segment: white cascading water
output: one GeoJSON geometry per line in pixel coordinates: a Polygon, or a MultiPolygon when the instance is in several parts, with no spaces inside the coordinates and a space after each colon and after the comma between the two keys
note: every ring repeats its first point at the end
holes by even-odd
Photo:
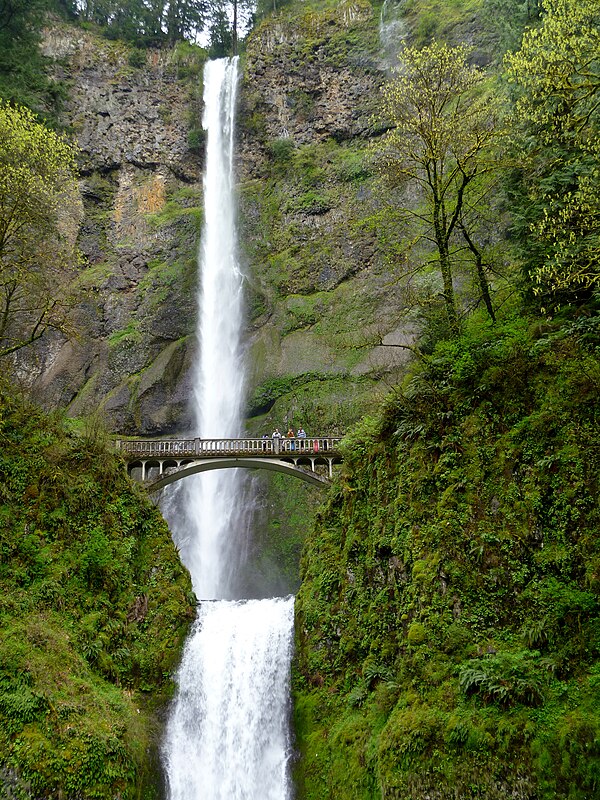
{"type": "MultiPolygon", "coordinates": [[[[293,622],[293,598],[235,600],[236,578],[244,561],[246,524],[240,500],[243,488],[239,470],[217,470],[186,479],[177,499],[185,504],[184,512],[167,514],[181,557],[191,574],[195,593],[201,600],[200,611],[187,643],[178,675],[178,693],[169,717],[163,751],[170,800],[289,800],[291,793],[289,773],[290,740],[288,723],[289,683],[293,622]]],[[[234,118],[237,81],[237,58],[207,62],[204,74],[204,125],[207,135],[204,199],[205,218],[199,260],[201,275],[199,298],[200,361],[194,394],[197,434],[204,438],[231,438],[240,435],[244,384],[243,362],[240,342],[242,327],[242,279],[237,260],[233,167],[234,118]]]]}
{"type": "Polygon", "coordinates": [[[394,71],[398,66],[398,56],[403,43],[407,37],[408,31],[403,15],[403,4],[397,0],[384,0],[380,13],[379,36],[381,48],[380,55],[382,68],[388,72],[394,71]]]}

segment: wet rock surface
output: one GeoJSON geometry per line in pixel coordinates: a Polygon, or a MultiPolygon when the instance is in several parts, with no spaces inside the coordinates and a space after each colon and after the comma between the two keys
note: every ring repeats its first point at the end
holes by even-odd
{"type": "Polygon", "coordinates": [[[79,149],[80,187],[85,209],[79,240],[83,266],[77,282],[78,302],[74,316],[76,335],[68,342],[55,337],[43,341],[33,353],[22,353],[17,371],[45,406],[65,405],[74,416],[102,409],[111,428],[123,434],[164,434],[186,425],[189,388],[190,339],[195,327],[195,258],[200,222],[202,157],[188,147],[188,133],[194,123],[195,96],[188,81],[178,78],[177,52],[170,50],[146,50],[141,66],[131,66],[131,50],[119,42],[110,42],[68,25],[57,25],[45,33],[44,54],[54,61],[55,77],[71,84],[62,122],[72,133],[79,149]]]}
{"type": "MultiPolygon", "coordinates": [[[[369,2],[349,0],[330,10],[266,19],[249,38],[240,88],[237,169],[240,182],[241,259],[247,277],[248,330],[245,342],[251,364],[249,396],[266,381],[310,374],[332,379],[335,384],[319,383],[327,406],[339,406],[340,381],[348,380],[348,395],[366,397],[365,380],[376,386],[382,375],[401,368],[407,352],[381,345],[398,326],[398,310],[403,304],[403,289],[382,257],[376,226],[361,219],[372,212],[376,195],[366,158],[373,116],[383,79],[376,22],[369,2]]],[[[200,130],[199,80],[180,68],[176,50],[135,51],[72,27],[58,24],[46,33],[45,54],[54,61],[56,77],[70,82],[70,92],[63,119],[80,146],[81,192],[86,211],[78,239],[83,258],[75,318],[77,334],[69,343],[53,337],[20,359],[19,374],[46,406],[63,405],[75,416],[102,409],[111,428],[123,435],[165,435],[186,430],[190,424],[188,402],[195,343],[197,270],[195,260],[201,226],[202,156],[194,135],[200,130]]],[[[308,419],[305,400],[296,401],[293,379],[286,403],[308,419]]],[[[348,407],[341,416],[355,417],[361,409],[348,407]]],[[[310,413],[327,420],[316,404],[310,413]]]]}

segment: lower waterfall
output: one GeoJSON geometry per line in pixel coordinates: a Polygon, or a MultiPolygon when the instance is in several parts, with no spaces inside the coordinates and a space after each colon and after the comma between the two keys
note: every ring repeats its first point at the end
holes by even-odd
{"type": "MultiPolygon", "coordinates": [[[[163,499],[163,509],[201,605],[186,646],[177,678],[178,692],[171,708],[162,750],[169,800],[288,800],[292,795],[290,777],[289,690],[293,627],[293,598],[239,599],[236,592],[243,583],[244,556],[247,551],[248,518],[241,507],[245,493],[239,470],[217,470],[211,473],[189,477],[163,499]]],[[[237,58],[207,62],[204,74],[204,128],[208,131],[204,180],[204,223],[199,260],[198,334],[200,354],[194,390],[197,436],[232,438],[241,434],[244,381],[244,367],[240,340],[243,325],[242,278],[237,259],[233,170],[234,116],[237,81],[237,58]]]]}
{"type": "Polygon", "coordinates": [[[180,692],[170,721],[167,753],[171,800],[187,800],[205,798],[212,800],[286,800],[290,796],[288,770],[290,749],[288,712],[289,694],[289,667],[291,655],[291,629],[293,622],[293,598],[239,601],[222,601],[204,604],[186,648],[179,674],[180,692]]]}

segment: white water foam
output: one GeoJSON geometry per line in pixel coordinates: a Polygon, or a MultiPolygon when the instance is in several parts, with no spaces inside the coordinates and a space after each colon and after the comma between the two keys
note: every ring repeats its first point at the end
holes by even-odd
{"type": "MultiPolygon", "coordinates": [[[[183,561],[191,573],[195,593],[202,600],[199,615],[187,643],[177,679],[179,689],[169,717],[163,753],[170,800],[289,800],[292,794],[289,773],[289,679],[293,625],[293,598],[243,601],[233,599],[246,551],[247,516],[240,501],[244,494],[239,470],[217,470],[186,479],[176,500],[185,499],[183,512],[174,512],[174,502],[165,510],[183,561]]],[[[194,393],[197,435],[207,438],[231,438],[240,435],[245,378],[240,340],[243,322],[242,279],[237,257],[233,169],[234,119],[237,83],[237,58],[207,62],[204,75],[204,126],[207,132],[207,156],[204,183],[205,218],[199,259],[201,282],[198,302],[200,354],[194,393]]]]}
{"type": "Polygon", "coordinates": [[[171,722],[167,756],[172,800],[285,800],[288,796],[288,763],[290,747],[288,726],[289,671],[291,641],[290,630],[293,623],[293,598],[241,602],[220,602],[204,605],[186,648],[179,675],[180,695],[171,722]]]}

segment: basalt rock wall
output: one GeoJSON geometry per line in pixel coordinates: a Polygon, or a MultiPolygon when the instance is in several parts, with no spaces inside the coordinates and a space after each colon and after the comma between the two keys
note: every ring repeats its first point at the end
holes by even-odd
{"type": "MultiPolygon", "coordinates": [[[[369,404],[384,375],[396,370],[406,354],[380,344],[411,341],[412,329],[396,321],[403,288],[393,281],[372,220],[372,177],[365,160],[372,114],[383,75],[376,17],[370,4],[360,0],[316,13],[293,9],[265,20],[250,36],[242,66],[238,139],[242,262],[247,276],[250,427],[260,431],[276,423],[343,430],[369,404]]],[[[82,265],[77,283],[76,334],[69,342],[53,336],[17,359],[17,373],[45,406],[63,405],[74,417],[100,409],[111,427],[122,434],[160,435],[184,431],[190,424],[188,406],[195,350],[196,254],[201,227],[201,186],[203,139],[200,122],[203,51],[188,45],[171,50],[137,50],[78,28],[57,24],[47,31],[43,51],[52,60],[55,77],[70,85],[63,120],[78,146],[85,215],[80,234],[82,265]]]]}
{"type": "MultiPolygon", "coordinates": [[[[428,274],[408,282],[407,232],[386,201],[373,168],[370,143],[377,132],[374,120],[380,104],[380,88],[404,39],[417,30],[400,5],[386,4],[386,14],[366,0],[346,0],[313,8],[293,3],[263,20],[248,37],[243,57],[238,122],[238,160],[241,262],[247,278],[248,429],[261,434],[275,425],[341,433],[401,376],[420,324],[410,311],[413,293],[427,291],[428,274]]],[[[184,43],[174,49],[138,50],[77,27],[55,24],[46,34],[44,49],[58,78],[70,86],[63,121],[80,149],[81,191],[86,211],[79,238],[83,262],[77,283],[76,334],[69,342],[52,336],[17,359],[17,374],[46,406],[65,406],[74,417],[100,409],[111,427],[121,434],[164,435],[185,431],[190,425],[188,405],[195,353],[197,250],[202,220],[201,182],[203,151],[201,84],[205,51],[184,43]]]]}
{"type": "Polygon", "coordinates": [[[75,335],[69,342],[57,337],[46,339],[32,352],[23,351],[17,365],[19,376],[46,406],[65,406],[74,417],[100,409],[112,428],[124,433],[166,433],[187,424],[187,404],[193,355],[195,256],[200,226],[202,152],[190,150],[190,132],[199,127],[198,77],[202,61],[192,49],[138,51],[73,27],[58,24],[47,31],[43,51],[52,61],[55,76],[71,87],[62,120],[79,148],[80,188],[86,210],[79,241],[82,263],[76,286],[75,335]]]}
{"type": "Polygon", "coordinates": [[[396,376],[406,359],[406,350],[388,345],[409,344],[415,335],[412,323],[398,319],[406,291],[381,243],[376,184],[371,168],[369,146],[380,87],[385,77],[379,34],[378,13],[367,0],[346,0],[322,10],[290,8],[263,21],[249,37],[245,59],[240,118],[242,245],[250,276],[251,329],[249,333],[251,376],[250,412],[258,431],[278,424],[342,431],[368,407],[386,379],[396,376]]]}

